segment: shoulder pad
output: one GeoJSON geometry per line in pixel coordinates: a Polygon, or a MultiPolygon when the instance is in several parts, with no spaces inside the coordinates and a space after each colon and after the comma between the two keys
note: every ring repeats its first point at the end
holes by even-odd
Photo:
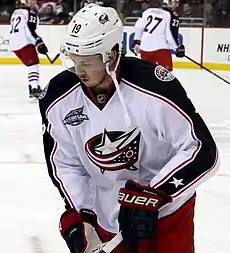
{"type": "Polygon", "coordinates": [[[77,75],[67,70],[65,70],[50,80],[50,81],[40,94],[39,101],[40,106],[43,107],[43,110],[46,111],[50,104],[54,102],[57,99],[64,94],[78,83],[80,82],[80,80],[77,76],[77,75]]]}
{"type": "Polygon", "coordinates": [[[125,61],[122,62],[121,67],[121,74],[120,78],[142,89],[165,97],[173,101],[175,98],[175,93],[184,96],[185,92],[183,88],[177,78],[169,71],[163,67],[159,65],[154,65],[148,62],[132,57],[126,57],[125,61]]]}

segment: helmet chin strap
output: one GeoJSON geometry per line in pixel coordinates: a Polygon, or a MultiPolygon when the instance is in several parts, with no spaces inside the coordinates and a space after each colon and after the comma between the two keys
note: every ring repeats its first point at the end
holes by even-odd
{"type": "MultiPolygon", "coordinates": [[[[120,62],[121,57],[121,53],[119,53],[114,69],[112,70],[109,69],[109,61],[106,62],[106,71],[109,76],[111,76],[112,80],[113,81],[117,91],[122,107],[124,115],[126,126],[129,128],[131,128],[131,121],[128,112],[127,106],[121,92],[117,79],[116,75],[116,71],[120,62]]],[[[63,51],[64,58],[62,59],[62,63],[63,61],[65,67],[70,71],[76,74],[75,67],[68,67],[67,64],[67,54],[63,51]]],[[[104,82],[106,78],[106,74],[99,84],[95,85],[98,86],[104,82]]]]}
{"type": "Polygon", "coordinates": [[[107,72],[111,77],[113,81],[117,91],[118,95],[119,98],[121,103],[124,115],[126,126],[129,128],[131,128],[131,121],[128,112],[127,106],[121,92],[117,79],[116,75],[116,71],[118,67],[120,61],[121,55],[121,53],[119,53],[117,61],[114,69],[113,70],[109,70],[109,62],[106,63],[106,70],[107,72]]]}
{"type": "MultiPolygon", "coordinates": [[[[111,71],[110,69],[109,71],[109,67],[110,59],[108,61],[107,60],[105,64],[106,68],[106,73],[112,78],[113,82],[114,82],[113,78],[111,74],[111,72],[114,72],[116,77],[116,71],[118,67],[120,61],[121,55],[122,54],[119,54],[117,59],[116,64],[114,68],[115,69],[111,71]]],[[[98,85],[99,86],[104,82],[106,81],[106,76],[105,74],[103,78],[96,86],[95,84],[95,89],[98,85]]],[[[101,72],[105,70],[103,68],[103,70],[101,72]]],[[[115,86],[116,88],[116,83],[115,86]]]]}

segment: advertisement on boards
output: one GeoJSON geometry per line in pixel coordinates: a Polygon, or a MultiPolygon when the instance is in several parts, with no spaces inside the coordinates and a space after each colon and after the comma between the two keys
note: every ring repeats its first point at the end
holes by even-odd
{"type": "Polygon", "coordinates": [[[230,64],[230,45],[229,41],[230,35],[230,30],[222,28],[221,31],[217,28],[209,28],[204,30],[204,62],[210,63],[217,62],[215,63],[226,64],[230,64]]]}
{"type": "Polygon", "coordinates": [[[3,26],[2,28],[1,26],[0,33],[0,58],[1,56],[3,57],[8,56],[10,51],[9,44],[9,26],[3,26]]]}
{"type": "MultiPolygon", "coordinates": [[[[218,28],[205,28],[202,34],[202,28],[198,27],[184,27],[180,28],[179,43],[185,45],[186,55],[187,55],[199,63],[202,59],[204,65],[213,69],[230,69],[230,45],[229,41],[230,35],[230,29],[218,28]]],[[[50,57],[52,58],[60,51],[60,47],[63,41],[63,36],[64,36],[66,27],[54,25],[50,26],[43,25],[38,28],[38,34],[42,37],[48,48],[50,57]]],[[[9,35],[10,25],[0,25],[0,63],[5,64],[19,63],[9,47],[9,35]]],[[[132,52],[132,47],[134,36],[134,27],[124,27],[123,42],[123,46],[127,51],[127,56],[135,56],[132,52]]],[[[174,67],[183,68],[192,68],[197,67],[185,58],[178,58],[173,54],[174,67]]],[[[39,55],[42,63],[50,64],[44,55],[39,55]]],[[[59,59],[57,63],[61,63],[59,59]]]]}

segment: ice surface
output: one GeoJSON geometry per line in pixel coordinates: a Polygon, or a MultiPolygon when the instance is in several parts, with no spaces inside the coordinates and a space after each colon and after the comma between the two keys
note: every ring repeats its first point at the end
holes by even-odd
{"type": "MultiPolygon", "coordinates": [[[[29,103],[27,87],[27,69],[22,65],[9,66],[0,65],[0,173],[0,215],[1,219],[0,226],[0,253],[35,253],[31,243],[31,236],[38,236],[43,246],[45,253],[69,253],[58,231],[58,224],[59,216],[64,209],[63,204],[56,190],[49,179],[44,161],[41,137],[41,122],[38,109],[38,105],[29,103]]],[[[230,253],[230,146],[230,86],[205,71],[197,70],[174,70],[176,76],[180,79],[198,110],[208,125],[219,146],[221,161],[221,167],[218,174],[200,187],[198,193],[196,209],[196,253],[230,253]]],[[[41,86],[45,86],[49,79],[62,70],[61,66],[41,66],[41,86]]],[[[223,76],[230,81],[230,73],[218,71],[223,76]]],[[[37,251],[36,253],[44,253],[37,251]]]]}

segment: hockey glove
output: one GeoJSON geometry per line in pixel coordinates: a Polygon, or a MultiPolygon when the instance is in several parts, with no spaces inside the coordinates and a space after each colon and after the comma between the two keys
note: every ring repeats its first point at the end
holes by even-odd
{"type": "Polygon", "coordinates": [[[139,239],[144,239],[151,238],[155,236],[157,232],[157,228],[158,212],[159,208],[167,203],[172,201],[171,197],[160,191],[156,189],[152,188],[148,186],[143,186],[133,181],[129,180],[126,183],[125,188],[121,188],[119,194],[118,201],[120,204],[120,211],[118,217],[119,226],[123,237],[124,243],[128,245],[133,245],[133,243],[138,243],[139,239]]]}
{"type": "Polygon", "coordinates": [[[175,53],[177,57],[182,58],[185,56],[185,49],[184,45],[182,45],[178,46],[178,48],[176,49],[176,53],[175,53]]]}
{"type": "Polygon", "coordinates": [[[48,51],[48,49],[41,38],[39,36],[36,41],[36,45],[37,51],[41,54],[46,54],[48,51]]]}
{"type": "Polygon", "coordinates": [[[79,214],[75,209],[71,208],[64,212],[61,217],[59,226],[60,232],[66,243],[71,253],[91,253],[99,251],[105,244],[102,243],[96,231],[97,224],[97,220],[96,215],[93,211],[85,209],[81,209],[79,214]]]}

